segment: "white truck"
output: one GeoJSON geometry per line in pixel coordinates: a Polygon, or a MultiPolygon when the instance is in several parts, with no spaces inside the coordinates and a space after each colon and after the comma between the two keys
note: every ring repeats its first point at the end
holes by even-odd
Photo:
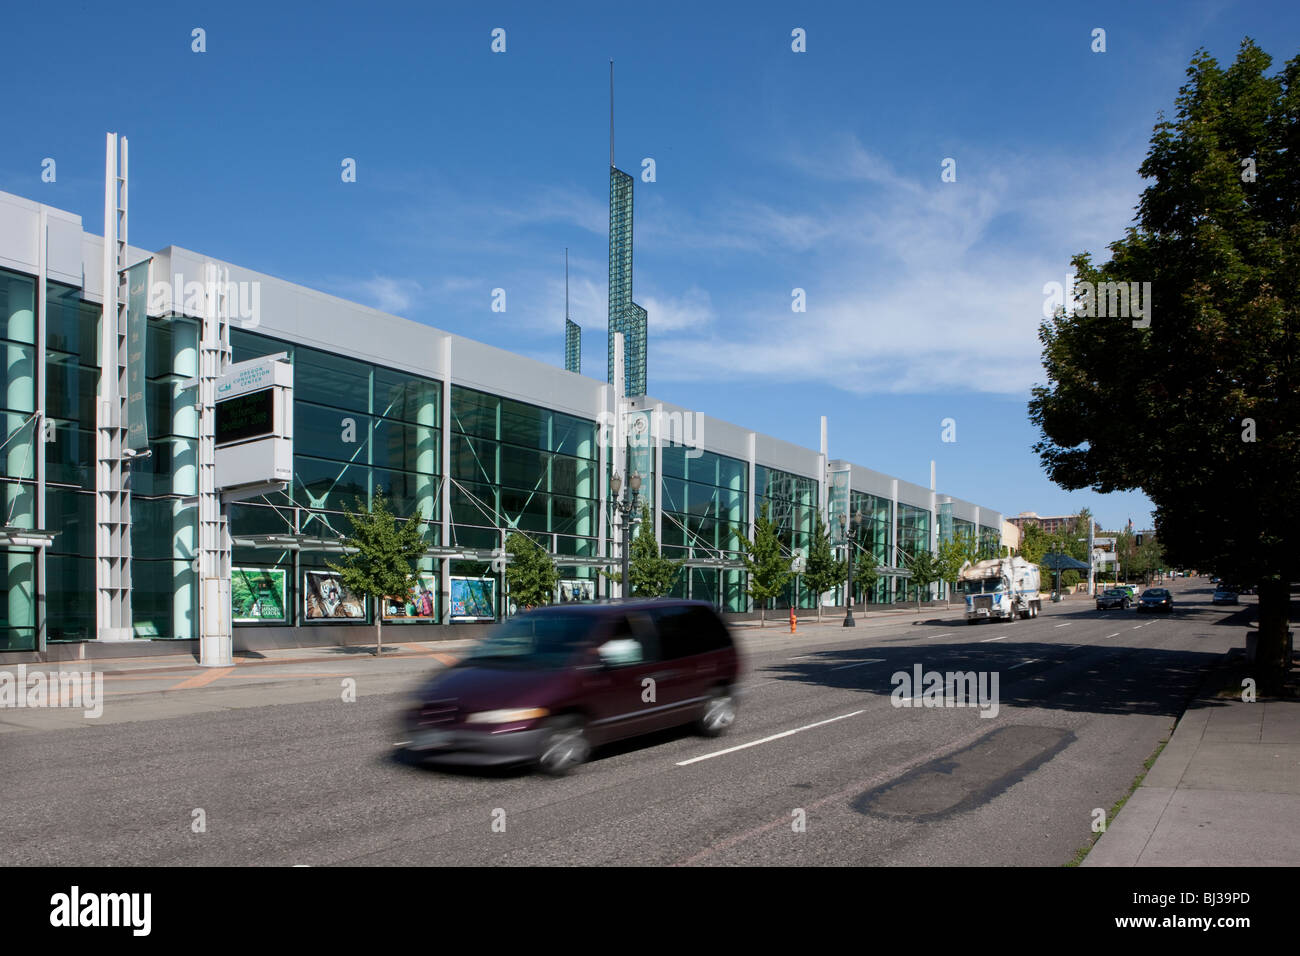
{"type": "Polygon", "coordinates": [[[1000,619],[1010,621],[1015,619],[1036,617],[1041,613],[1040,576],[1039,566],[1019,557],[989,559],[972,564],[968,562],[959,572],[958,587],[965,597],[966,621],[971,624],[984,620],[1000,619]]]}

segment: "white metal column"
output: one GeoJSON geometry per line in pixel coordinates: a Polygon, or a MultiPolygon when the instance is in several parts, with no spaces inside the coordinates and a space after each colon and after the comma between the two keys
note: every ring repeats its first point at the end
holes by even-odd
{"type": "Polygon", "coordinates": [[[228,274],[210,263],[204,263],[205,305],[200,334],[198,390],[200,411],[199,418],[198,467],[200,614],[200,664],[204,666],[229,666],[233,660],[233,640],[231,614],[231,540],[228,521],[220,499],[216,476],[215,418],[217,380],[226,371],[231,359],[227,298],[228,274]]]}
{"type": "Polygon", "coordinates": [[[128,151],[126,137],[120,139],[120,173],[118,161],[118,135],[109,132],[106,138],[106,172],[103,261],[103,299],[100,335],[100,378],[96,415],[97,439],[96,468],[96,605],[97,638],[103,641],[129,640],[133,637],[131,601],[130,497],[127,466],[123,452],[126,439],[127,361],[126,297],[122,270],[126,268],[128,151]]]}

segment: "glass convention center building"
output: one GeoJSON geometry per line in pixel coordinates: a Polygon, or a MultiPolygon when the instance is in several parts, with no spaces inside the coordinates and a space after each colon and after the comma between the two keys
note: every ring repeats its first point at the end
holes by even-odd
{"type": "MultiPolygon", "coordinates": [[[[292,365],[292,480],[282,488],[228,504],[234,648],[370,640],[376,613],[383,614],[390,640],[433,640],[454,634],[456,624],[497,619],[511,608],[495,558],[511,528],[525,532],[553,555],[563,580],[556,601],[609,597],[620,532],[610,478],[628,467],[612,443],[624,437],[664,555],[685,561],[674,592],[734,613],[754,612],[738,547],[763,507],[777,523],[792,560],[809,546],[818,510],[834,525],[845,508],[858,520],[852,531],[859,560],[875,561],[879,579],[859,602],[882,603],[914,597],[906,569],[910,558],[950,534],[972,534],[993,552],[1000,546],[1001,513],[776,438],[643,395],[617,401],[611,384],[237,266],[221,262],[245,309],[230,316],[229,343],[233,362],[281,353],[292,365]],[[428,544],[413,593],[377,603],[347,592],[327,563],[337,559],[350,528],[344,511],[381,490],[397,515],[421,514],[428,544]]],[[[0,529],[0,652],[9,660],[78,656],[101,637],[96,565],[111,544],[96,509],[104,462],[96,424],[101,380],[118,370],[101,365],[105,238],[85,232],[80,216],[0,191],[0,345],[3,349],[3,525],[0,529]]],[[[129,461],[129,506],[124,517],[130,643],[196,640],[199,620],[199,408],[195,394],[201,322],[177,292],[163,308],[150,307],[145,330],[144,385],[148,452],[129,461]]],[[[210,258],[173,246],[155,252],[123,247],[129,263],[152,257],[153,283],[202,283],[210,258]]],[[[817,599],[796,575],[774,607],[815,608],[817,599]]]]}

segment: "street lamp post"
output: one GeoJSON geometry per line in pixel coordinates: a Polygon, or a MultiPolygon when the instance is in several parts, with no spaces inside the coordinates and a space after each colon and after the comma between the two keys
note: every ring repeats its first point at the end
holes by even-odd
{"type": "Polygon", "coordinates": [[[622,572],[621,597],[626,598],[630,596],[630,527],[633,515],[637,509],[642,478],[638,472],[633,472],[628,481],[628,493],[619,500],[619,495],[622,488],[622,480],[618,473],[613,474],[610,484],[614,499],[614,506],[622,517],[622,533],[621,556],[622,572]]]}
{"type": "Polygon", "coordinates": [[[853,602],[854,598],[853,583],[853,543],[850,537],[850,533],[860,522],[856,513],[850,521],[845,514],[841,513],[838,517],[841,531],[841,536],[845,542],[848,555],[848,573],[846,595],[846,615],[842,627],[855,627],[856,623],[853,616],[853,602]]]}

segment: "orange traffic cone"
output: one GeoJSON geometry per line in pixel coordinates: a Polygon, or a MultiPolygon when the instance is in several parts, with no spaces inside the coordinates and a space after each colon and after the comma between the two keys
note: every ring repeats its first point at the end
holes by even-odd
{"type": "Polygon", "coordinates": [[[793,634],[797,632],[795,609],[792,606],[790,609],[789,621],[790,625],[790,633],[793,634]]]}

